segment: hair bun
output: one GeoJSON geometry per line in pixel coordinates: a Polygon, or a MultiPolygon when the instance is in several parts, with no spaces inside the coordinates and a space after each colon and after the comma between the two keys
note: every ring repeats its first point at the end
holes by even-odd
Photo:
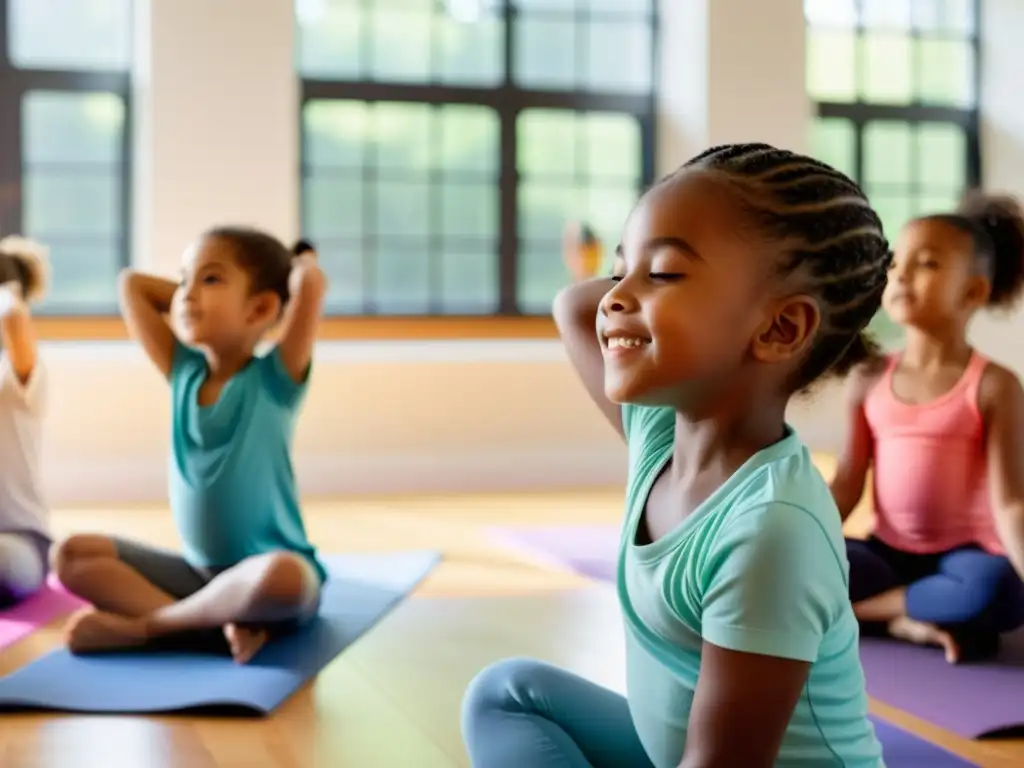
{"type": "Polygon", "coordinates": [[[0,239],[0,254],[5,255],[13,259],[23,266],[27,274],[26,284],[24,288],[24,297],[27,302],[33,303],[42,299],[48,291],[51,273],[48,249],[40,243],[21,236],[12,235],[0,239]]]}
{"type": "Polygon", "coordinates": [[[957,213],[969,220],[975,229],[982,233],[991,249],[991,289],[990,304],[994,306],[1007,306],[1013,304],[1024,287],[1024,212],[1016,198],[1006,195],[988,196],[976,190],[966,194],[957,213]]]}

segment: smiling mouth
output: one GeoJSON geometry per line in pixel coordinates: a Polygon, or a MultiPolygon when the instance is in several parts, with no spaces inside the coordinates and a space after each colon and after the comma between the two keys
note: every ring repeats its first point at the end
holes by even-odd
{"type": "Polygon", "coordinates": [[[619,349],[638,349],[646,346],[650,344],[652,340],[639,337],[615,336],[604,336],[604,345],[610,350],[619,349]]]}

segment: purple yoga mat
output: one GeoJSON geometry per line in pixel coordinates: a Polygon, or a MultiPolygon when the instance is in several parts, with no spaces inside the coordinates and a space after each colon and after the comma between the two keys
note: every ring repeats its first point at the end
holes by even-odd
{"type": "Polygon", "coordinates": [[[897,727],[872,717],[877,736],[883,747],[883,758],[888,768],[977,768],[977,764],[968,761],[897,727]]]}
{"type": "Polygon", "coordinates": [[[861,656],[870,696],[966,738],[979,738],[1015,735],[1024,730],[1024,631],[1004,636],[1000,655],[991,662],[953,666],[947,663],[940,650],[919,647],[884,639],[864,638],[861,643],[861,656]]]}
{"type": "Polygon", "coordinates": [[[82,601],[63,590],[59,583],[54,580],[31,597],[9,610],[0,611],[0,649],[21,639],[59,616],[69,613],[85,605],[82,601]]]}
{"type": "Polygon", "coordinates": [[[491,529],[491,534],[496,540],[510,548],[551,565],[566,567],[579,574],[596,580],[613,582],[615,578],[616,561],[619,538],[619,528],[615,526],[592,525],[588,526],[567,526],[536,528],[496,527],[491,529]]]}

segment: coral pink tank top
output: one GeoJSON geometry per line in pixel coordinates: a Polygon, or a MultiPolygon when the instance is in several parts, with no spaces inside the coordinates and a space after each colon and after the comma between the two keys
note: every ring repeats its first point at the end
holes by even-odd
{"type": "Polygon", "coordinates": [[[876,518],[874,536],[897,550],[921,554],[942,552],[973,543],[994,554],[1005,554],[997,534],[989,499],[984,422],[978,406],[979,384],[989,360],[974,352],[960,380],[952,389],[931,402],[913,405],[900,401],[893,392],[893,374],[900,357],[892,356],[883,375],[867,396],[863,407],[873,438],[873,495],[876,518]]]}

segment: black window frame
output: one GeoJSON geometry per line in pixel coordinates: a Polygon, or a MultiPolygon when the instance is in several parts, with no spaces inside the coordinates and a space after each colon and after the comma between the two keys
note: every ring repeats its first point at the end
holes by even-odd
{"type": "MultiPolygon", "coordinates": [[[[120,150],[121,158],[120,166],[121,186],[120,214],[122,223],[116,270],[129,266],[133,233],[133,109],[131,68],[124,70],[78,70],[19,68],[10,60],[10,37],[9,0],[0,0],[0,145],[16,151],[0,152],[0,235],[18,233],[35,236],[25,232],[23,197],[24,166],[23,147],[23,107],[25,95],[32,92],[45,91],[68,94],[81,93],[110,93],[122,99],[124,104],[124,125],[120,150]]],[[[36,313],[47,316],[110,316],[118,313],[114,290],[116,274],[112,278],[110,307],[47,302],[36,313]]]]}
{"type": "MultiPolygon", "coordinates": [[[[973,80],[974,102],[971,107],[936,106],[917,101],[904,105],[890,105],[863,101],[861,94],[852,102],[813,101],[815,118],[848,120],[854,130],[854,180],[864,186],[864,135],[866,126],[873,122],[882,121],[899,122],[915,127],[922,123],[944,123],[958,126],[964,130],[966,138],[965,182],[968,189],[982,186],[982,176],[980,96],[982,84],[981,70],[982,58],[981,33],[981,0],[972,0],[972,11],[975,21],[971,35],[959,38],[971,44],[974,58],[974,75],[973,80]]],[[[864,24],[858,1],[858,17],[855,26],[841,28],[854,31],[858,40],[878,30],[864,24]]],[[[920,30],[912,27],[905,33],[913,39],[929,38],[920,30]]],[[[807,30],[822,29],[826,30],[830,27],[813,24],[807,19],[805,25],[807,30]]],[[[916,176],[916,165],[911,169],[916,176]]],[[[916,164],[916,157],[911,161],[916,164]]]]}
{"type": "MultiPolygon", "coordinates": [[[[596,111],[626,114],[636,119],[640,127],[641,147],[639,193],[653,182],[655,174],[657,99],[659,88],[659,1],[652,0],[649,20],[651,31],[651,89],[647,94],[598,93],[576,90],[545,90],[522,88],[514,83],[517,20],[521,13],[514,5],[515,0],[502,0],[500,12],[504,20],[504,76],[498,85],[485,87],[397,83],[364,80],[352,81],[303,77],[300,71],[300,96],[298,110],[300,141],[300,187],[310,172],[305,131],[301,122],[308,102],[320,100],[345,100],[367,102],[393,102],[439,106],[466,105],[489,107],[497,114],[500,128],[498,177],[500,209],[499,225],[498,277],[499,291],[497,312],[485,315],[469,315],[428,313],[400,316],[429,318],[531,317],[537,314],[520,311],[517,300],[519,236],[518,231],[518,188],[520,177],[517,168],[517,118],[524,110],[546,108],[578,113],[596,111]]],[[[585,23],[590,18],[600,18],[602,14],[576,11],[576,23],[585,23]]],[[[303,191],[300,195],[300,219],[305,226],[306,209],[303,191]]],[[[352,316],[388,317],[395,316],[371,311],[352,316]]]]}

